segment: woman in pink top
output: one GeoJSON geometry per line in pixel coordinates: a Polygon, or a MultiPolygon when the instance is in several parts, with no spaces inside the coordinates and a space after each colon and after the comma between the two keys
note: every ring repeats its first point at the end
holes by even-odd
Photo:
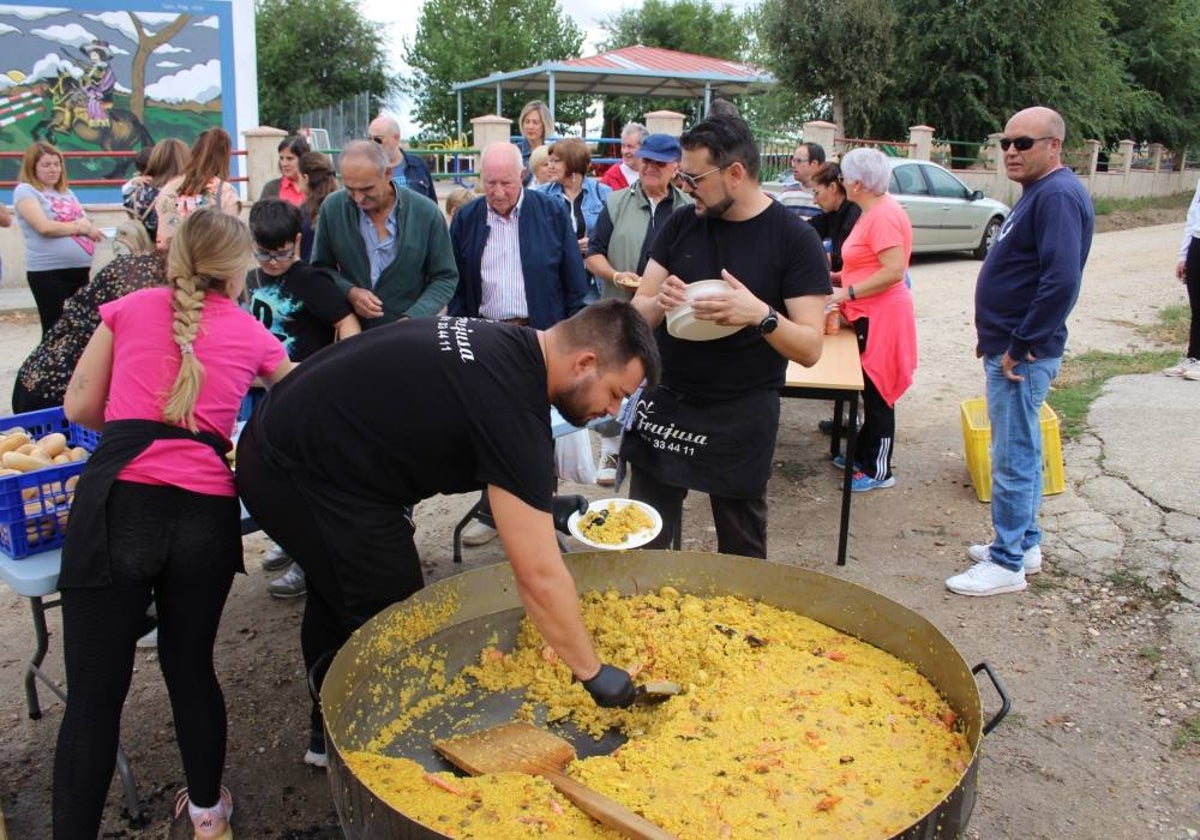
{"type": "Polygon", "coordinates": [[[858,492],[890,487],[895,483],[891,468],[895,434],[895,404],[911,384],[917,363],[917,348],[914,306],[905,278],[912,247],[912,228],[904,209],[887,193],[891,170],[886,157],[877,150],[864,148],[850,151],[841,160],[842,177],[848,199],[861,207],[862,214],[842,246],[842,285],[834,289],[830,300],[840,305],[843,314],[856,330],[864,375],[864,420],[853,455],[855,467],[851,490],[858,492]]]}
{"type": "Polygon", "coordinates": [[[194,838],[230,838],[231,795],[221,784],[226,735],[225,702],[213,668],[213,642],[234,574],[242,569],[239,508],[233,477],[225,459],[239,406],[256,376],[273,385],[292,368],[280,343],[252,316],[237,306],[253,244],[245,223],[214,208],[193,212],[177,230],[167,259],[168,286],[140,290],[100,307],[101,323],[84,351],[67,388],[64,408],[70,420],[105,432],[77,487],[63,553],[60,580],[66,671],[70,692],[58,739],[53,780],[53,837],[61,840],[96,837],[115,762],[121,711],[130,683],[136,639],[145,631],[145,610],[153,598],[157,608],[159,656],[171,703],[187,786],[176,799],[175,819],[192,825],[194,838]]]}

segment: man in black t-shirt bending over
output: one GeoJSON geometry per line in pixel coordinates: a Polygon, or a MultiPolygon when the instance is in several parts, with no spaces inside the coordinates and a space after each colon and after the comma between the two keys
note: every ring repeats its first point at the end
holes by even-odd
{"type": "Polygon", "coordinates": [[[680,530],[683,500],[690,488],[709,493],[720,552],[766,557],[767,518],[766,493],[778,425],[779,395],[789,358],[809,367],[820,359],[823,343],[823,308],[831,289],[827,259],[819,235],[760,190],[758,149],[745,123],[737,117],[717,116],[700,123],[680,137],[683,153],[676,179],[695,204],[675,211],[656,237],[641,284],[632,303],[655,328],[663,364],[663,381],[659,387],[648,387],[636,402],[621,454],[632,465],[631,496],[657,507],[665,525],[652,547],[668,547],[680,530]],[[685,301],[687,285],[698,280],[724,278],[731,291],[693,302],[694,319],[741,328],[729,336],[709,341],[693,341],[671,335],[663,317],[685,301]]]}
{"type": "MultiPolygon", "coordinates": [[[[634,694],[628,673],[600,663],[583,623],[573,580],[562,561],[551,517],[551,501],[555,487],[551,405],[576,426],[615,412],[642,380],[657,381],[660,360],[651,330],[630,304],[606,300],[544,330],[464,318],[415,319],[377,328],[313,355],[268,396],[242,434],[238,449],[239,494],[259,525],[306,570],[308,594],[301,631],[302,652],[308,669],[373,615],[424,586],[407,507],[438,493],[452,494],[487,488],[494,518],[528,615],[548,642],[600,705],[626,705],[634,694]]],[[[320,711],[314,703],[308,762],[319,764],[325,749],[320,711]]]]}

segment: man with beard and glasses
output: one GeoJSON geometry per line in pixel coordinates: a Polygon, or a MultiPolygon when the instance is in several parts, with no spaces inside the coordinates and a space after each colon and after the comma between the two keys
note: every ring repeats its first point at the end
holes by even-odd
{"type": "Polygon", "coordinates": [[[779,419],[779,396],[789,358],[809,367],[819,360],[823,345],[823,308],[831,288],[827,258],[819,234],[762,191],[758,181],[760,152],[746,124],[738,117],[718,116],[701,122],[679,138],[683,151],[675,182],[693,198],[694,206],[678,208],[658,233],[633,303],[654,328],[663,362],[662,384],[646,388],[634,402],[620,456],[632,465],[631,497],[651,504],[661,512],[665,527],[650,547],[663,548],[678,540],[683,501],[690,489],[709,494],[720,552],[755,557],[766,557],[767,514],[766,493],[779,419]],[[731,335],[698,342],[670,334],[664,323],[666,315],[684,303],[689,283],[723,277],[729,291],[691,302],[694,319],[738,328],[731,335]]]}
{"type": "MultiPolygon", "coordinates": [[[[425,583],[406,508],[439,493],[462,493],[486,487],[493,515],[525,609],[543,636],[601,706],[622,705],[633,699],[629,674],[600,663],[582,621],[573,581],[562,561],[550,510],[555,486],[551,407],[578,426],[615,412],[643,380],[657,381],[660,359],[650,328],[629,303],[605,300],[545,330],[467,318],[415,319],[373,330],[310,356],[283,388],[272,390],[243,432],[238,446],[238,491],[255,520],[308,574],[308,592],[300,640],[307,670],[380,610],[418,591],[425,583]]],[[[308,761],[317,765],[326,752],[320,708],[313,704],[308,761]]]]}

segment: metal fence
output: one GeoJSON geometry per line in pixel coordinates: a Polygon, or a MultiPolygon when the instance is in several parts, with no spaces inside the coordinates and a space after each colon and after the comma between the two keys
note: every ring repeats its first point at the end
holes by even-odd
{"type": "Polygon", "coordinates": [[[370,93],[362,93],[326,107],[313,110],[293,117],[292,128],[322,129],[327,132],[330,148],[340,148],[349,141],[367,138],[369,124],[373,118],[373,107],[370,93]]]}

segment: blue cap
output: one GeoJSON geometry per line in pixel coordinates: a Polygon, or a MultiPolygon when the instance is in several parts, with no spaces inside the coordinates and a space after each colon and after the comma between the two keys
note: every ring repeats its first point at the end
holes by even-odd
{"type": "Polygon", "coordinates": [[[644,158],[664,163],[680,161],[682,152],[678,139],[668,134],[650,134],[643,141],[638,150],[634,152],[634,157],[644,158]]]}

